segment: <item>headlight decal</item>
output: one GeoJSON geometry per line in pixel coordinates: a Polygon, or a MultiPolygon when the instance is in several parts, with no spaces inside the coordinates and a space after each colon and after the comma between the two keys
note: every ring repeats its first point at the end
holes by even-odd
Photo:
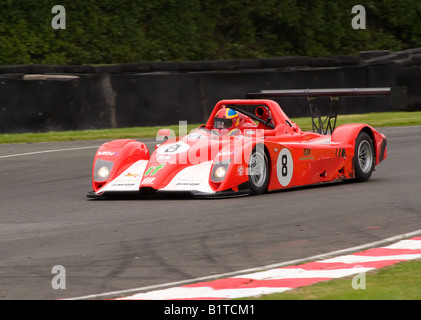
{"type": "Polygon", "coordinates": [[[94,173],[93,180],[97,182],[102,182],[107,180],[108,179],[111,172],[113,166],[113,162],[112,161],[108,161],[101,159],[97,159],[94,168],[94,173]]]}
{"type": "Polygon", "coordinates": [[[220,182],[224,180],[226,176],[230,162],[226,163],[228,161],[225,161],[221,162],[215,162],[212,169],[211,177],[211,181],[216,182],[220,182]]]}

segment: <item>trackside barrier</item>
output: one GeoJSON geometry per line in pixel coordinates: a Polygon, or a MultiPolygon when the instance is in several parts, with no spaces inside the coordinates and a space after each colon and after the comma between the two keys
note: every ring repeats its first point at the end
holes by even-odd
{"type": "MultiPolygon", "coordinates": [[[[144,62],[105,66],[75,65],[43,65],[39,64],[10,66],[0,66],[0,133],[37,132],[143,126],[166,126],[183,121],[190,123],[205,123],[216,102],[224,99],[241,98],[249,88],[295,90],[299,88],[356,88],[392,88],[407,86],[407,103],[394,103],[393,91],[390,98],[386,95],[373,96],[355,95],[351,99],[341,98],[337,105],[341,114],[376,112],[421,110],[421,47],[395,53],[383,50],[363,52],[356,56],[335,56],[316,58],[298,56],[263,59],[239,59],[216,61],[158,62],[144,62]]],[[[275,98],[290,117],[309,117],[308,102],[300,97],[282,97],[275,98]]],[[[328,113],[331,106],[330,96],[325,96],[320,91],[316,104],[322,114],[328,113]]]]}

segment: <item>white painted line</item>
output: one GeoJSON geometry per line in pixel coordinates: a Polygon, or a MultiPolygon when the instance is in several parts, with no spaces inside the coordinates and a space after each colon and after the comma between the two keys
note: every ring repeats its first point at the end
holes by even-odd
{"type": "MultiPolygon", "coordinates": [[[[10,158],[12,157],[27,156],[32,155],[49,153],[58,152],[63,152],[68,151],[79,150],[95,148],[99,148],[100,146],[96,145],[98,146],[90,146],[82,147],[68,148],[58,149],[39,151],[29,152],[25,153],[15,154],[0,156],[0,159],[10,158]]],[[[155,143],[153,140],[152,142],[146,141],[140,141],[148,145],[146,146],[151,145],[155,143]]]]}
{"type": "Polygon", "coordinates": [[[413,240],[403,240],[399,242],[388,246],[384,248],[393,249],[421,249],[421,241],[413,240]]]}
{"type": "Polygon", "coordinates": [[[369,271],[375,269],[370,267],[354,267],[356,268],[338,269],[314,270],[304,270],[299,268],[289,269],[276,269],[238,276],[234,278],[244,278],[256,280],[266,280],[289,279],[293,279],[297,278],[301,279],[320,278],[339,278],[351,275],[369,271]]]}
{"type": "MultiPolygon", "coordinates": [[[[242,298],[259,295],[283,292],[292,289],[288,287],[284,288],[259,287],[257,288],[246,288],[226,289],[218,290],[208,287],[198,287],[196,288],[171,288],[153,292],[136,294],[135,296],[130,297],[130,299],[142,300],[157,300],[192,299],[205,297],[220,298],[222,299],[227,298],[231,299],[242,298]]],[[[120,299],[124,301],[124,298],[120,299]]]]}
{"type": "Polygon", "coordinates": [[[32,155],[48,153],[59,152],[69,151],[86,149],[95,148],[99,148],[99,146],[89,146],[85,147],[79,147],[73,148],[59,149],[49,150],[30,152],[26,153],[14,154],[10,155],[0,156],[0,159],[15,157],[32,155]]]}
{"type": "Polygon", "coordinates": [[[349,255],[341,256],[324,260],[318,262],[323,263],[339,263],[352,264],[356,263],[375,262],[385,261],[402,260],[413,260],[421,258],[421,254],[401,254],[403,255],[381,256],[367,256],[349,255]]]}

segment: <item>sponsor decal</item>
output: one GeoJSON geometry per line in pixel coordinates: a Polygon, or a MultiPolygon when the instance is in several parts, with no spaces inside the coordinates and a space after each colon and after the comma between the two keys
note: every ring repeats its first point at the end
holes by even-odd
{"type": "Polygon", "coordinates": [[[136,178],[140,176],[140,174],[131,173],[127,173],[125,176],[125,177],[129,177],[136,178]]]}
{"type": "Polygon", "coordinates": [[[188,140],[197,140],[205,138],[207,138],[206,136],[199,133],[191,133],[187,136],[188,140]]]}
{"type": "Polygon", "coordinates": [[[169,161],[171,158],[171,156],[159,155],[157,157],[156,155],[156,160],[159,161],[169,161]]]}
{"type": "Polygon", "coordinates": [[[197,185],[205,182],[205,180],[201,178],[187,178],[177,177],[175,180],[177,185],[188,185],[192,184],[197,185]]]}
{"type": "Polygon", "coordinates": [[[119,154],[118,152],[108,151],[100,151],[96,154],[99,156],[118,156],[119,154]]]}
{"type": "Polygon", "coordinates": [[[141,183],[142,184],[150,184],[154,182],[155,178],[147,177],[146,179],[145,177],[141,183]]]}
{"type": "Polygon", "coordinates": [[[217,157],[220,156],[226,156],[234,154],[234,151],[222,151],[218,153],[217,156],[217,157]]]}
{"type": "Polygon", "coordinates": [[[312,152],[311,148],[304,148],[303,151],[303,157],[300,157],[299,160],[302,161],[308,161],[316,159],[311,154],[311,150],[312,152]]]}
{"type": "Polygon", "coordinates": [[[115,183],[111,184],[111,186],[116,187],[126,187],[133,186],[136,184],[134,183],[115,183]]]}
{"type": "Polygon", "coordinates": [[[160,170],[165,167],[165,165],[167,164],[163,163],[156,166],[153,166],[149,167],[149,168],[145,173],[144,175],[146,176],[151,175],[153,176],[154,175],[160,170]]]}
{"type": "Polygon", "coordinates": [[[243,165],[239,165],[237,168],[237,172],[239,176],[243,176],[244,174],[245,169],[243,165]]]}

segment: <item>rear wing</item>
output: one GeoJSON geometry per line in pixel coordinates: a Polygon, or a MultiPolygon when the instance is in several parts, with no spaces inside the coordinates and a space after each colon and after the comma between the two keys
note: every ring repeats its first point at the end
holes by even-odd
{"type": "Polygon", "coordinates": [[[340,88],[318,89],[299,89],[277,90],[268,90],[248,91],[245,96],[249,99],[280,98],[289,97],[305,97],[308,99],[312,121],[313,131],[322,134],[332,133],[336,126],[339,97],[358,97],[381,96],[391,96],[391,104],[393,108],[401,108],[407,105],[407,87],[379,87],[377,88],[340,88]],[[323,122],[317,105],[317,97],[331,97],[331,104],[330,111],[323,122]]]}

